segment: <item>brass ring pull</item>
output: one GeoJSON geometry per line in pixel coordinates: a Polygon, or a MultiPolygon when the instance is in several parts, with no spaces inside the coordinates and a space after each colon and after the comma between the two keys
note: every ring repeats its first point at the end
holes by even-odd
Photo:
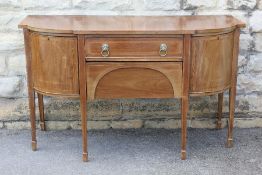
{"type": "Polygon", "coordinates": [[[104,57],[108,57],[110,53],[109,50],[109,45],[107,44],[103,44],[101,47],[101,55],[104,57]]]}
{"type": "Polygon", "coordinates": [[[165,43],[161,43],[163,44],[160,44],[160,48],[159,53],[160,56],[166,56],[167,54],[167,45],[165,43]]]}

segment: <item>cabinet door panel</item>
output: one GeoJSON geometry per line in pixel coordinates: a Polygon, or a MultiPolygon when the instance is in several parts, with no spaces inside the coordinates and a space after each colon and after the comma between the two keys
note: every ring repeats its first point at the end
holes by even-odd
{"type": "Polygon", "coordinates": [[[41,35],[33,32],[31,39],[32,49],[32,72],[34,88],[38,90],[46,93],[55,94],[74,95],[79,94],[78,75],[78,67],[77,44],[77,37],[49,36],[41,35]]]}
{"type": "Polygon", "coordinates": [[[233,33],[228,34],[213,36],[193,37],[192,42],[191,63],[190,86],[190,93],[210,93],[220,91],[225,89],[229,87],[231,79],[230,80],[231,74],[232,59],[233,53],[233,33]]]}
{"type": "Polygon", "coordinates": [[[86,64],[87,82],[87,89],[88,99],[103,99],[110,98],[108,99],[121,98],[166,98],[181,97],[182,77],[182,64],[179,62],[164,62],[150,63],[142,62],[144,63],[127,62],[123,63],[105,62],[89,62],[86,64]]]}

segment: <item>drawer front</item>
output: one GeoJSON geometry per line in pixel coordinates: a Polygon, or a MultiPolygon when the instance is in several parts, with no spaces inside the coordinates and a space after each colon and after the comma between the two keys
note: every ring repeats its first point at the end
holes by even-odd
{"type": "Polygon", "coordinates": [[[132,61],[136,59],[139,60],[154,60],[158,61],[173,60],[182,60],[183,46],[183,41],[182,37],[170,38],[152,38],[148,37],[142,38],[141,37],[137,38],[124,37],[118,38],[117,37],[113,38],[103,38],[86,38],[85,43],[85,49],[86,59],[91,61],[94,60],[98,60],[106,61],[104,60],[128,61],[128,60],[132,61]]]}
{"type": "Polygon", "coordinates": [[[134,62],[126,62],[122,63],[114,62],[86,62],[87,80],[87,95],[89,100],[96,99],[106,99],[129,98],[166,98],[181,97],[182,81],[182,64],[179,62],[160,62],[156,63],[134,62]]]}

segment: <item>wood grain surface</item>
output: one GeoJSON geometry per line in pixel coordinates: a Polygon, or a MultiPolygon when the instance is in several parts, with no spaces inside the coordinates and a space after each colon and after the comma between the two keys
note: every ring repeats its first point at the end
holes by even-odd
{"type": "Polygon", "coordinates": [[[79,94],[78,69],[77,37],[62,37],[50,36],[42,35],[37,33],[33,33],[31,38],[32,52],[32,65],[33,69],[32,72],[34,88],[40,91],[48,93],[63,94],[79,94]]]}
{"type": "Polygon", "coordinates": [[[87,89],[88,99],[92,99],[121,98],[166,98],[181,97],[182,75],[182,64],[173,62],[165,62],[149,63],[145,62],[139,63],[130,62],[124,63],[107,63],[102,62],[98,63],[87,63],[86,67],[87,75],[87,89]]]}
{"type": "Polygon", "coordinates": [[[87,34],[187,34],[206,33],[221,32],[232,28],[241,27],[245,27],[245,24],[239,20],[233,17],[228,15],[206,16],[174,16],[86,16],[64,15],[43,15],[39,16],[35,15],[30,15],[25,18],[19,25],[20,28],[26,28],[34,31],[56,33],[64,33],[87,34]]]}
{"type": "Polygon", "coordinates": [[[123,61],[126,59],[130,60],[138,58],[144,58],[148,60],[152,60],[156,59],[156,60],[160,61],[166,58],[174,61],[182,59],[183,43],[183,37],[177,38],[164,38],[166,37],[158,38],[152,38],[144,37],[134,38],[130,37],[116,38],[108,38],[102,37],[104,38],[87,38],[85,48],[87,61],[90,59],[94,60],[105,59],[103,60],[113,61],[116,59],[120,59],[123,61]],[[108,44],[109,48],[109,54],[106,58],[101,55],[101,46],[104,44],[108,44]],[[166,56],[160,56],[160,44],[167,44],[167,52],[166,56]]]}
{"type": "Polygon", "coordinates": [[[210,36],[194,37],[192,39],[191,62],[190,85],[190,92],[195,94],[200,93],[204,93],[215,92],[223,90],[230,86],[231,78],[231,71],[232,67],[231,66],[232,62],[233,50],[233,33],[226,34],[214,36],[210,36]]]}

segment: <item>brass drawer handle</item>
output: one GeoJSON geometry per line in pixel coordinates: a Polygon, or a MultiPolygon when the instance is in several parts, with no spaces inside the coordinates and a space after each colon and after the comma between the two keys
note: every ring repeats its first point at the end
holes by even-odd
{"type": "Polygon", "coordinates": [[[160,44],[160,48],[159,52],[160,56],[166,56],[167,54],[167,45],[165,43],[161,43],[163,44],[160,44]]]}
{"type": "Polygon", "coordinates": [[[109,45],[107,44],[103,44],[101,47],[101,55],[104,57],[108,57],[110,53],[109,50],[109,45]]]}

